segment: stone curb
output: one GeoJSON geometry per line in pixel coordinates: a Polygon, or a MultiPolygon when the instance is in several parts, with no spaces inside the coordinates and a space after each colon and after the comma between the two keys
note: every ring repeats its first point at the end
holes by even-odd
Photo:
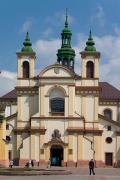
{"type": "Polygon", "coordinates": [[[61,171],[55,170],[56,171],[52,170],[48,171],[50,170],[46,171],[34,171],[30,172],[32,171],[17,172],[12,172],[8,171],[4,172],[0,172],[0,175],[4,176],[2,175],[7,176],[32,176],[47,175],[67,175],[72,174],[72,172],[68,170],[67,171],[65,170],[62,171],[60,170],[61,171]]]}

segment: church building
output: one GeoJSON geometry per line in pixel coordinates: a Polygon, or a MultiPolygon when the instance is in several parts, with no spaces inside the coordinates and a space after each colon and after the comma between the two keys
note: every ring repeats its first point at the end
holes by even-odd
{"type": "Polygon", "coordinates": [[[36,76],[35,73],[36,53],[33,51],[28,32],[20,52],[17,52],[17,83],[15,89],[9,92],[0,98],[0,105],[5,106],[5,116],[2,121],[0,121],[0,128],[4,126],[3,131],[0,129],[0,144],[2,144],[3,149],[0,153],[0,165],[8,166],[8,160],[13,159],[15,165],[25,166],[25,165],[29,160],[33,160],[35,165],[42,166],[46,166],[50,159],[52,166],[68,166],[79,167],[88,166],[89,159],[94,159],[97,167],[111,166],[116,167],[120,166],[120,91],[108,83],[99,81],[99,72],[100,52],[96,50],[91,30],[84,50],[80,52],[81,60],[81,75],[75,73],[74,64],[75,66],[75,52],[71,44],[71,40],[72,34],[68,24],[68,18],[66,15],[64,27],[61,33],[61,46],[58,50],[56,59],[57,63],[47,66],[36,76]],[[2,126],[3,121],[6,125],[2,126]]]}

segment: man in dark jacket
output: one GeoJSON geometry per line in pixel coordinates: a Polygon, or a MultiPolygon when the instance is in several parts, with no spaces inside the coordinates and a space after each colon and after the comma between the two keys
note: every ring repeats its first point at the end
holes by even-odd
{"type": "Polygon", "coordinates": [[[94,176],[95,174],[94,169],[95,165],[93,160],[92,158],[89,162],[89,168],[90,176],[92,172],[94,176]]]}

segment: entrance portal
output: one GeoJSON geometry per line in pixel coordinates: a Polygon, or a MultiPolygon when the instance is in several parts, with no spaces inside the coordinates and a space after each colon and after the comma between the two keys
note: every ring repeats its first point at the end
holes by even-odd
{"type": "Polygon", "coordinates": [[[51,164],[53,166],[61,166],[62,165],[63,155],[63,147],[58,145],[52,145],[50,150],[51,164]]]}

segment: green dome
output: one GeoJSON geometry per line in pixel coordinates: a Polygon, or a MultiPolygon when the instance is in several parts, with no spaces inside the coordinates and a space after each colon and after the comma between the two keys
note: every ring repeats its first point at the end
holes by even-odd
{"type": "Polygon", "coordinates": [[[29,33],[27,32],[25,40],[23,43],[24,46],[21,50],[21,52],[33,52],[33,50],[31,46],[32,46],[32,43],[30,42],[29,33]]]}
{"type": "Polygon", "coordinates": [[[93,40],[91,30],[90,31],[88,41],[86,43],[87,46],[85,47],[85,51],[92,51],[92,52],[96,51],[96,48],[94,46],[95,44],[93,40]]]}

